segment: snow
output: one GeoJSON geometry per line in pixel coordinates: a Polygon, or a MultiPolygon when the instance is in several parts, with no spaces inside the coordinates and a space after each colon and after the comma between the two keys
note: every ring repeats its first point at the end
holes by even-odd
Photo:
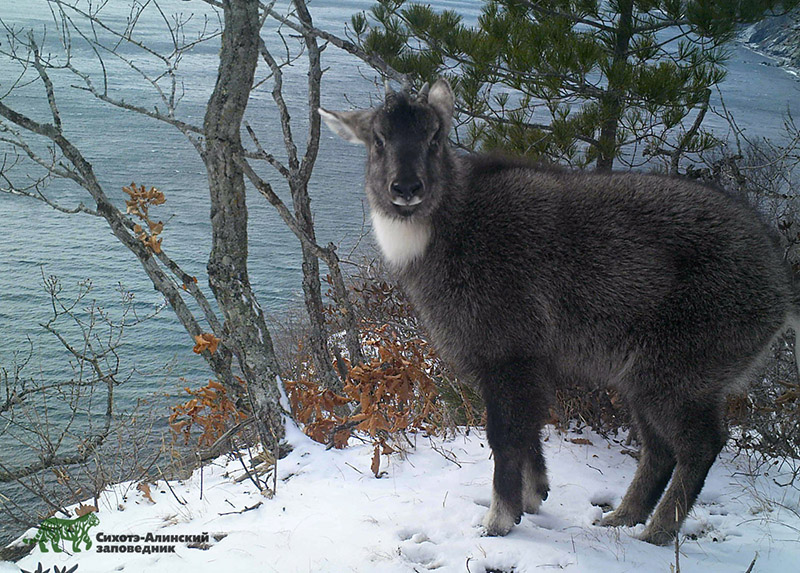
{"type": "Polygon", "coordinates": [[[284,384],[282,378],[279,376],[277,376],[276,383],[280,396],[279,400],[279,404],[284,411],[288,413],[291,409],[289,399],[286,393],[284,384]]]}
{"type": "MultiPolygon", "coordinates": [[[[279,463],[277,493],[271,500],[262,495],[249,480],[233,481],[243,473],[240,461],[222,457],[183,482],[171,482],[174,496],[162,481],[151,487],[153,504],[130,482],[111,487],[100,499],[99,525],[90,531],[95,544],[91,550],[73,554],[35,551],[18,564],[25,570],[78,564],[77,573],[219,571],[405,572],[420,571],[454,572],[513,571],[518,573],[554,570],[594,573],[669,571],[675,560],[674,547],[655,547],[634,538],[643,527],[613,529],[593,525],[602,516],[601,504],[617,505],[637,465],[619,440],[607,440],[593,433],[565,434],[548,427],[545,431],[545,453],[549,467],[551,490],[538,515],[528,515],[504,538],[482,537],[480,523],[490,501],[492,464],[483,432],[474,430],[449,439],[410,436],[417,444],[403,455],[382,456],[383,477],[377,480],[369,470],[373,447],[356,441],[346,450],[327,450],[290,427],[287,437],[295,449],[279,463]],[[96,534],[102,531],[104,535],[198,535],[208,531],[210,548],[200,549],[176,542],[175,553],[141,554],[97,553],[96,534]]],[[[718,460],[683,531],[679,562],[683,571],[744,572],[757,555],[755,572],[796,572],[800,567],[800,491],[781,486],[780,470],[770,466],[753,469],[751,459],[725,451],[718,460]]]]}

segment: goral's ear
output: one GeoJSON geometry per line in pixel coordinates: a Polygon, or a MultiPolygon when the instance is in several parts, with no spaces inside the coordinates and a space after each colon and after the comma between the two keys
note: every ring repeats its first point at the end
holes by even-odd
{"type": "Polygon", "coordinates": [[[371,120],[375,110],[364,110],[343,112],[341,111],[329,111],[322,108],[318,108],[318,112],[323,120],[333,132],[349,142],[364,144],[368,141],[371,120]]]}
{"type": "Polygon", "coordinates": [[[427,101],[437,112],[444,123],[445,132],[449,132],[452,121],[454,109],[454,94],[447,80],[440,78],[431,86],[428,95],[427,101]]]}

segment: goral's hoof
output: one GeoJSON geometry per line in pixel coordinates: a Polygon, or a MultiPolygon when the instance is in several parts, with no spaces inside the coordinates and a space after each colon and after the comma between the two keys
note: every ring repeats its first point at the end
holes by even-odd
{"type": "Polygon", "coordinates": [[[507,535],[514,525],[519,524],[521,519],[521,515],[515,515],[511,512],[498,509],[494,503],[483,519],[484,535],[489,536],[503,536],[507,535]]]}
{"type": "Polygon", "coordinates": [[[524,500],[524,505],[523,509],[525,513],[531,514],[535,514],[539,512],[540,507],[542,503],[547,497],[547,491],[545,491],[543,495],[539,493],[536,494],[527,499],[524,500]]]}
{"type": "Polygon", "coordinates": [[[657,546],[666,546],[672,544],[676,537],[676,533],[662,530],[654,530],[649,527],[648,526],[639,538],[641,540],[657,546]]]}
{"type": "Polygon", "coordinates": [[[615,511],[601,519],[600,525],[606,527],[633,526],[643,522],[643,521],[637,519],[632,516],[615,511]]]}

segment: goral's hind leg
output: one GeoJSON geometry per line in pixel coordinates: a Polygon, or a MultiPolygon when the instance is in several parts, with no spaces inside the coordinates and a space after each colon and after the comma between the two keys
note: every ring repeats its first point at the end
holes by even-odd
{"type": "Polygon", "coordinates": [[[661,496],[669,480],[676,462],[668,443],[659,435],[657,430],[647,419],[647,414],[641,406],[632,406],[635,428],[642,445],[636,473],[622,501],[613,513],[603,519],[602,526],[630,526],[640,523],[644,523],[661,496]]]}
{"type": "Polygon", "coordinates": [[[727,434],[724,424],[722,404],[713,404],[685,404],[676,412],[674,433],[671,437],[671,443],[677,462],[672,481],[656,509],[650,522],[641,536],[642,540],[659,545],[669,544],[674,538],[704,485],[705,479],[714,461],[726,442],[727,434]]]}
{"type": "Polygon", "coordinates": [[[480,381],[487,409],[487,435],[494,457],[493,497],[491,506],[483,522],[487,535],[506,535],[520,520],[522,511],[536,511],[547,491],[547,482],[539,435],[546,413],[546,379],[539,362],[535,372],[530,363],[512,361],[487,370],[487,375],[480,381]]]}

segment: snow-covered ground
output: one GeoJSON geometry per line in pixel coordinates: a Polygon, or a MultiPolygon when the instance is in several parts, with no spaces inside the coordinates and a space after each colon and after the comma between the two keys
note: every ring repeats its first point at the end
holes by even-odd
{"type": "MultiPolygon", "coordinates": [[[[75,573],[144,572],[329,572],[492,571],[537,572],[561,569],[574,572],[670,572],[675,563],[674,547],[656,547],[635,539],[641,527],[613,529],[593,525],[602,515],[601,505],[617,505],[637,465],[621,444],[590,433],[563,434],[548,427],[546,446],[552,492],[538,515],[529,515],[505,538],[482,537],[479,525],[490,499],[492,464],[484,434],[475,431],[447,440],[416,437],[416,447],[405,456],[382,457],[385,475],[377,480],[370,471],[372,447],[358,444],[342,451],[328,450],[292,429],[293,452],[279,463],[277,496],[267,500],[249,480],[234,482],[243,473],[241,461],[221,458],[183,482],[151,485],[152,502],[132,483],[112,487],[101,499],[98,525],[90,530],[93,548],[77,553],[41,553],[38,548],[18,564],[25,570],[79,565],[75,573]],[[208,544],[174,543],[174,553],[99,553],[96,548],[138,544],[108,541],[108,536],[139,535],[141,547],[146,535],[200,535],[209,533],[208,544]]],[[[782,573],[800,571],[800,491],[777,485],[781,474],[774,468],[755,474],[747,458],[726,452],[717,461],[681,536],[680,561],[681,571],[744,573],[757,556],[753,571],[782,573]]]]}

